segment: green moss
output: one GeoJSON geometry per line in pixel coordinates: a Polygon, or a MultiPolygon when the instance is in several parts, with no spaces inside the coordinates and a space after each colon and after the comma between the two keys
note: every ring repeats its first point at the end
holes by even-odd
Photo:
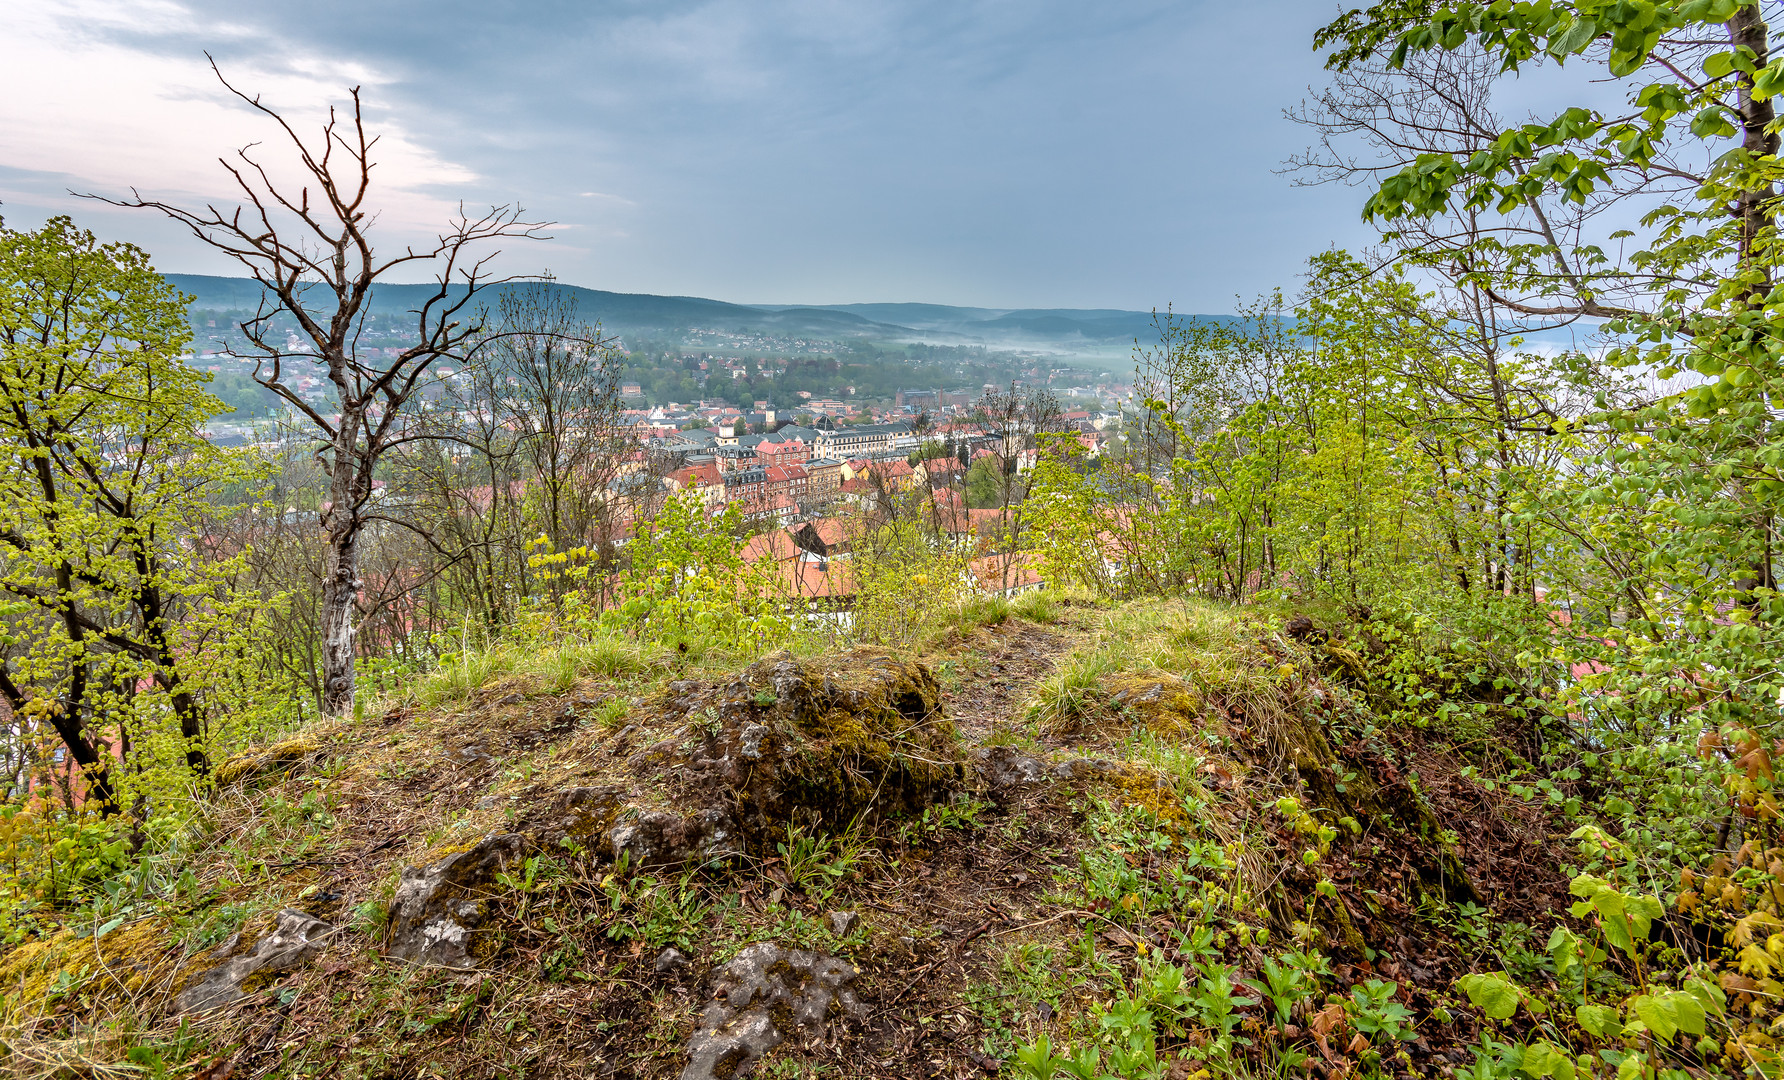
{"type": "Polygon", "coordinates": [[[95,988],[108,993],[136,994],[151,983],[168,977],[177,961],[177,950],[170,948],[171,928],[165,920],[153,917],[120,927],[96,939],[68,930],[14,948],[0,964],[0,1023],[9,1026],[24,1023],[43,1014],[58,989],[84,984],[89,993],[95,988]]]}
{"type": "Polygon", "coordinates": [[[217,766],[213,772],[213,780],[220,787],[239,783],[277,768],[294,765],[321,748],[324,740],[315,736],[304,736],[281,741],[255,751],[233,756],[217,766]]]}
{"type": "Polygon", "coordinates": [[[1201,697],[1193,687],[1176,676],[1158,672],[1119,675],[1109,680],[1110,700],[1158,734],[1182,734],[1195,729],[1199,721],[1203,705],[1201,697]]]}

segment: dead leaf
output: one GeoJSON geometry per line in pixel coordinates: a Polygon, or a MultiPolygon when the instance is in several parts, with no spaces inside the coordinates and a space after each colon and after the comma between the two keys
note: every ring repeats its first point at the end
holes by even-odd
{"type": "Polygon", "coordinates": [[[194,1073],[191,1080],[228,1080],[233,1073],[234,1055],[220,1059],[194,1073]]]}
{"type": "Polygon", "coordinates": [[[1334,1002],[1328,1005],[1313,1015],[1308,1022],[1309,1028],[1317,1035],[1329,1035],[1343,1024],[1345,1016],[1342,1004],[1334,1002]]]}

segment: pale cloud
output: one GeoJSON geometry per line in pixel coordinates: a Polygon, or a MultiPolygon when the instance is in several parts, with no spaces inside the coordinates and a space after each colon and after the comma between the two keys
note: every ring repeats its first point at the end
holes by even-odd
{"type": "MultiPolygon", "coordinates": [[[[160,50],[136,46],[132,41],[160,37],[203,41],[255,60],[229,60],[224,72],[235,85],[283,112],[300,135],[318,145],[328,103],[347,105],[346,88],[361,85],[380,139],[375,156],[384,224],[395,240],[438,229],[457,206],[438,189],[475,182],[476,174],[423,145],[377,105],[387,81],[364,63],[302,51],[237,21],[202,21],[189,8],[169,0],[0,0],[0,17],[8,27],[8,62],[0,66],[0,159],[15,169],[65,177],[70,188],[117,196],[135,187],[146,197],[181,203],[237,201],[231,179],[218,162],[250,144],[275,177],[290,180],[293,153],[274,124],[227,93],[212,73],[199,48],[160,50]]],[[[75,205],[63,197],[60,209],[75,205]]]]}
{"type": "Polygon", "coordinates": [[[371,126],[383,137],[376,194],[382,247],[429,236],[458,205],[521,202],[538,218],[563,221],[552,245],[510,245],[504,272],[553,267],[560,279],[601,288],[779,302],[926,300],[976,305],[1225,308],[1233,295],[1292,283],[1307,252],[1368,239],[1353,190],[1291,188],[1273,170],[1305,140],[1280,115],[1322,73],[1309,41],[1333,0],[1240,5],[1202,0],[694,0],[303,0],[0,0],[9,53],[0,70],[0,201],[11,225],[71,209],[109,237],[140,242],[170,271],[237,272],[151,215],[115,212],[61,195],[66,188],[197,202],[230,196],[218,158],[254,140],[276,157],[270,129],[215,84],[202,55],[211,50],[235,83],[290,112],[307,136],[348,85],[364,86],[371,126]]]}

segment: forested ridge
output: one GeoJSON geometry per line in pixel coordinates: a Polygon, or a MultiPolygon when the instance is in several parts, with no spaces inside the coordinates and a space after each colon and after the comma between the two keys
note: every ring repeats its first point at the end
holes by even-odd
{"type": "Polygon", "coordinates": [[[225,407],[191,355],[191,303],[139,251],[62,219],[0,234],[0,1058],[24,1076],[1009,1077],[1129,1080],[1223,1076],[1719,1077],[1784,1075],[1784,850],[1776,788],[1784,682],[1778,514],[1784,495],[1784,359],[1776,4],[1721,0],[1383,1],[1319,31],[1330,80],[1292,113],[1309,141],[1287,167],[1303,183],[1351,183],[1377,246],[1312,254],[1304,278],[1222,320],[1163,317],[1136,349],[1136,400],[1102,433],[1023,379],[875,438],[911,440],[774,509],[730,492],[821,458],[802,441],[648,442],[626,425],[621,382],[667,351],[624,352],[568,291],[491,280],[483,251],[542,231],[515,207],[453,219],[430,250],[377,247],[373,147],[357,94],[315,134],[244,94],[275,136],[230,173],[246,212],[118,199],[184,228],[252,274],[264,307],[240,316],[227,347],[285,418],[277,447],[218,447],[203,432],[225,407]],[[397,345],[360,350],[377,282],[418,273],[397,345]],[[1494,94],[1537,68],[1581,104],[1513,117],[1494,94]],[[308,172],[303,210],[258,163],[280,153],[308,172]]]}

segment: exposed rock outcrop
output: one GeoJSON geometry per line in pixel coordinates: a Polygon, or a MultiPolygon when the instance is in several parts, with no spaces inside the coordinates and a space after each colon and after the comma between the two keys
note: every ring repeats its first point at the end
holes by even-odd
{"type": "Polygon", "coordinates": [[[818,666],[783,655],[758,662],[727,685],[680,680],[648,705],[658,722],[627,727],[590,756],[606,759],[590,770],[596,784],[534,791],[532,804],[509,829],[425,867],[405,869],[391,907],[390,955],[418,963],[465,969],[477,966],[477,932],[488,917],[488,900],[500,891],[495,876],[535,852],[571,852],[635,869],[726,862],[749,853],[770,852],[791,825],[840,831],[858,816],[917,812],[965,787],[969,764],[954,727],[942,714],[940,688],[925,666],[873,651],[858,651],[818,666]]]}
{"type": "Polygon", "coordinates": [[[939,687],[925,666],[861,650],[821,667],[783,655],[756,663],[729,685],[679,681],[655,704],[677,722],[666,737],[635,748],[630,730],[613,739],[613,751],[625,754],[612,784],[553,792],[519,827],[542,847],[574,846],[635,867],[723,861],[783,839],[789,822],[840,829],[857,815],[919,811],[963,786],[968,766],[953,725],[941,714],[939,687]]]}
{"type": "Polygon", "coordinates": [[[418,964],[464,969],[476,967],[477,932],[487,917],[487,900],[497,889],[497,875],[522,860],[528,838],[515,833],[488,837],[471,848],[449,856],[425,868],[405,867],[391,906],[389,955],[418,964]]]}
{"type": "Polygon", "coordinates": [[[1042,783],[1049,779],[1048,767],[1040,760],[1006,744],[977,750],[975,754],[979,773],[987,788],[995,795],[1013,794],[1026,787],[1042,783]]]}
{"type": "Polygon", "coordinates": [[[212,774],[213,781],[221,788],[246,781],[275,770],[292,768],[320,751],[323,745],[320,739],[312,736],[288,739],[264,747],[252,752],[231,757],[216,766],[212,774]]]}
{"type": "Polygon", "coordinates": [[[850,987],[857,974],[854,968],[836,957],[760,943],[748,947],[713,973],[713,998],[689,1043],[689,1061],[679,1080],[720,1080],[742,1074],[764,1054],[795,1033],[811,1036],[821,1035],[833,1020],[861,1012],[861,1007],[850,987]]]}
{"type": "Polygon", "coordinates": [[[278,913],[275,930],[258,941],[250,953],[230,958],[208,972],[203,979],[182,991],[177,1000],[177,1008],[183,1012],[203,1011],[229,1004],[246,996],[244,984],[250,977],[263,973],[272,974],[290,971],[314,959],[324,948],[333,926],[302,912],[286,909],[278,913]]]}

